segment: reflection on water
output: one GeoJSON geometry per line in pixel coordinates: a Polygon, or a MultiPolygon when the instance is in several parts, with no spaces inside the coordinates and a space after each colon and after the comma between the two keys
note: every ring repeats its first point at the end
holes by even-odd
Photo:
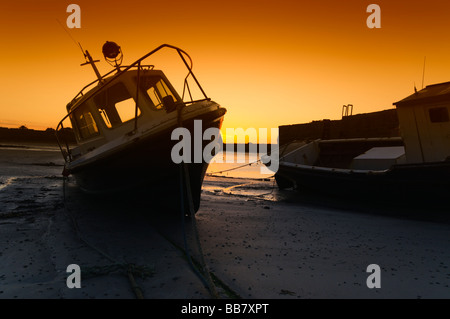
{"type": "Polygon", "coordinates": [[[224,153],[219,153],[212,161],[209,165],[207,172],[208,175],[221,176],[225,177],[240,178],[263,179],[272,177],[275,174],[272,171],[271,174],[263,174],[262,171],[267,171],[265,165],[260,162],[260,158],[257,154],[239,153],[235,153],[233,163],[226,163],[227,158],[224,153]],[[222,160],[218,162],[221,158],[222,160]]]}
{"type": "Polygon", "coordinates": [[[5,142],[1,142],[0,144],[0,148],[3,150],[14,150],[21,151],[19,150],[34,151],[51,151],[60,152],[60,150],[58,146],[53,144],[33,143],[23,143],[5,142]]]}
{"type": "Polygon", "coordinates": [[[253,154],[239,153],[234,156],[234,163],[225,163],[227,157],[219,153],[209,165],[207,172],[208,177],[205,181],[202,188],[204,192],[213,193],[214,195],[235,196],[251,199],[259,199],[271,201],[279,201],[285,199],[286,195],[285,192],[279,190],[274,178],[275,173],[265,174],[268,170],[266,169],[265,165],[260,162],[260,157],[253,154]],[[217,156],[223,156],[221,161],[217,162],[217,156]],[[220,177],[216,179],[210,177],[220,177]],[[224,180],[219,178],[224,176],[224,180]]]}
{"type": "Polygon", "coordinates": [[[0,191],[7,187],[15,181],[18,177],[10,177],[0,176],[0,191]]]}

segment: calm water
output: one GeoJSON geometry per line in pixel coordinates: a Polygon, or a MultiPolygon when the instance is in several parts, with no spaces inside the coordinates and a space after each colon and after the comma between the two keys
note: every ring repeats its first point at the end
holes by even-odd
{"type": "Polygon", "coordinates": [[[208,167],[207,174],[211,174],[217,176],[222,176],[238,178],[250,178],[254,179],[269,178],[273,176],[275,172],[271,172],[266,169],[265,165],[257,161],[261,158],[255,154],[238,153],[234,156],[233,163],[226,163],[226,156],[220,152],[213,160],[208,167]],[[217,163],[221,158],[223,163],[217,163]]]}
{"type": "MultiPolygon", "coordinates": [[[[33,169],[33,166],[23,166],[24,163],[28,164],[36,162],[52,162],[61,165],[64,163],[58,147],[53,145],[46,145],[30,144],[17,146],[12,143],[1,143],[0,148],[2,152],[0,175],[4,177],[0,184],[3,186],[8,183],[7,179],[12,176],[22,175],[26,171],[33,169]]],[[[247,178],[256,179],[269,178],[273,176],[274,172],[268,171],[264,164],[259,162],[260,158],[256,153],[237,153],[233,159],[233,163],[226,163],[226,154],[220,153],[212,160],[206,173],[220,176],[238,178],[247,178]]]]}

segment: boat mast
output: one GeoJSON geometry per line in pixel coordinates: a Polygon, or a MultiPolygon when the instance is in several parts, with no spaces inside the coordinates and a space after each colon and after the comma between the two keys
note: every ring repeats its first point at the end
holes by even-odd
{"type": "Polygon", "coordinates": [[[89,52],[87,50],[83,53],[87,62],[80,65],[83,66],[89,64],[91,65],[100,83],[102,82],[102,77],[95,64],[96,62],[100,62],[100,60],[93,60],[89,52]]]}

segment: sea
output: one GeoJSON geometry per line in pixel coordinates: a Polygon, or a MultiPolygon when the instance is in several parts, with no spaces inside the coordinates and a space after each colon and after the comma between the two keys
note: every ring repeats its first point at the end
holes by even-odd
{"type": "Polygon", "coordinates": [[[281,201],[286,198],[286,194],[278,189],[274,176],[275,172],[269,170],[262,162],[261,156],[254,153],[238,152],[232,157],[233,161],[227,164],[227,158],[230,162],[230,157],[220,153],[210,162],[205,180],[202,188],[204,192],[215,192],[215,195],[221,196],[237,196],[251,200],[256,199],[270,201],[281,201]],[[218,179],[212,179],[212,177],[218,177],[218,179]],[[228,181],[224,185],[223,181],[228,181]]]}
{"type": "Polygon", "coordinates": [[[236,152],[230,161],[230,156],[221,152],[215,156],[209,165],[207,172],[208,175],[233,178],[260,179],[267,179],[274,176],[275,172],[271,171],[262,163],[260,155],[256,153],[240,152],[236,152]]]}

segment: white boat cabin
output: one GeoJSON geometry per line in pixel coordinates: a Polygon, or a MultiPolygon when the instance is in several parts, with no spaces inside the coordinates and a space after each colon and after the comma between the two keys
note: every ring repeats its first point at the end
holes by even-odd
{"type": "MultiPolygon", "coordinates": [[[[123,136],[135,129],[135,116],[137,111],[139,124],[150,123],[156,126],[167,120],[167,115],[176,109],[176,104],[182,100],[165,76],[161,70],[150,70],[141,70],[139,80],[139,91],[138,88],[137,70],[127,71],[115,80],[108,82],[109,78],[104,78],[102,84],[88,92],[78,99],[67,105],[67,111],[71,112],[70,117],[77,141],[79,147],[73,150],[72,154],[74,158],[113,140],[123,136]]],[[[176,119],[176,111],[171,118],[176,119]]]]}
{"type": "Polygon", "coordinates": [[[394,104],[397,110],[400,126],[401,133],[404,143],[407,163],[414,163],[437,162],[444,161],[450,158],[450,118],[449,114],[450,104],[450,82],[447,82],[428,86],[417,92],[394,104]]]}

